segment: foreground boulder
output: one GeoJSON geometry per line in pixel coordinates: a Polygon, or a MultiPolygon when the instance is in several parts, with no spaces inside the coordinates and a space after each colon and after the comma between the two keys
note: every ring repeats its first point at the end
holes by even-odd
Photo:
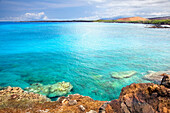
{"type": "Polygon", "coordinates": [[[110,105],[114,111],[114,112],[125,113],[157,113],[155,112],[164,113],[169,113],[170,111],[170,105],[169,107],[170,101],[170,89],[169,89],[162,85],[158,85],[151,83],[143,83],[135,84],[136,83],[132,84],[123,88],[121,93],[119,99],[111,101],[110,105]]]}
{"type": "Polygon", "coordinates": [[[31,92],[32,92],[44,95],[48,97],[50,97],[63,96],[69,93],[70,93],[70,92],[73,87],[69,82],[66,82],[62,81],[64,82],[60,82],[50,85],[44,85],[39,83],[35,83],[33,84],[29,87],[25,88],[26,91],[31,92]]]}

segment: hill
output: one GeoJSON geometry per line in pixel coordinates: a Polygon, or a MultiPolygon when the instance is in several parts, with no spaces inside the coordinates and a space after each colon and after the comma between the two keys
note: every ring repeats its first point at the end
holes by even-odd
{"type": "Polygon", "coordinates": [[[148,20],[148,19],[140,17],[127,17],[129,18],[124,18],[116,19],[119,21],[144,21],[148,20]]]}

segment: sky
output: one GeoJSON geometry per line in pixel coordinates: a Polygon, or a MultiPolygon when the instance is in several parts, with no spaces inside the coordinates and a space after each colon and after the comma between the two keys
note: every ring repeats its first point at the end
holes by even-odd
{"type": "Polygon", "coordinates": [[[151,17],[155,17],[170,16],[170,0],[0,0],[0,20],[17,20],[21,21],[30,20],[70,20],[74,19],[85,20],[92,20],[104,18],[112,18],[127,17],[140,16],[146,18],[151,17]]]}

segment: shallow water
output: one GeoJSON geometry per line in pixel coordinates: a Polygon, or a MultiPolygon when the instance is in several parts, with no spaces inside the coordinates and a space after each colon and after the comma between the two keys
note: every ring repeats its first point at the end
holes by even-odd
{"type": "Polygon", "coordinates": [[[170,69],[170,29],[157,29],[145,28],[145,25],[141,24],[129,24],[107,23],[0,23],[0,86],[18,86],[24,88],[30,86],[30,84],[39,82],[45,84],[51,84],[62,81],[70,82],[73,86],[72,94],[77,93],[88,96],[98,100],[111,100],[119,97],[121,88],[132,83],[149,82],[141,78],[150,70],[157,71],[170,69]],[[111,73],[114,72],[130,71],[132,70],[137,71],[137,74],[129,78],[117,79],[111,78],[111,73]]]}

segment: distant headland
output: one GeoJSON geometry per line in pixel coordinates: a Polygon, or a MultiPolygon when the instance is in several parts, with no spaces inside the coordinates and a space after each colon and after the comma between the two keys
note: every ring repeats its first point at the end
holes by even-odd
{"type": "Polygon", "coordinates": [[[153,24],[153,26],[148,27],[151,28],[170,28],[170,16],[165,16],[167,17],[161,17],[149,18],[135,17],[120,18],[115,20],[103,19],[97,20],[93,22],[98,22],[113,23],[134,23],[149,24],[153,24]]]}
{"type": "Polygon", "coordinates": [[[150,20],[145,18],[139,17],[130,17],[128,18],[121,18],[116,20],[121,21],[145,21],[150,20]]]}
{"type": "Polygon", "coordinates": [[[91,20],[42,20],[26,21],[13,21],[16,22],[95,22],[110,23],[134,23],[149,24],[154,24],[154,26],[150,26],[150,28],[170,28],[170,16],[160,17],[149,18],[145,18],[137,16],[138,17],[132,17],[120,18],[116,19],[110,18],[105,19],[91,20]]]}

